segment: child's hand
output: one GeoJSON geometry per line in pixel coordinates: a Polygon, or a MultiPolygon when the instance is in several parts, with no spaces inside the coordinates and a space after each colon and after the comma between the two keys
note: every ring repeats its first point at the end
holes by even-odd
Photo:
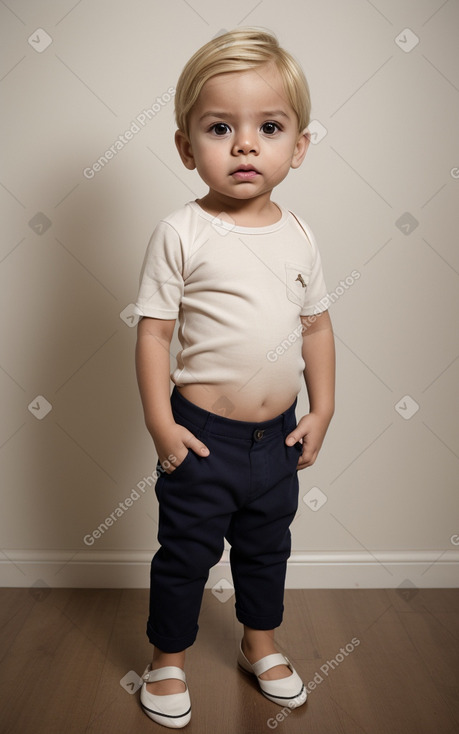
{"type": "Polygon", "coordinates": [[[166,473],[171,473],[179,466],[186,457],[190,449],[200,456],[206,456],[210,453],[208,448],[192,433],[182,425],[175,423],[170,427],[159,435],[154,435],[154,441],[158,456],[159,461],[166,473]]]}
{"type": "Polygon", "coordinates": [[[302,440],[303,446],[302,453],[298,462],[297,469],[300,470],[313,465],[321,448],[330,420],[314,413],[311,413],[301,418],[296,428],[289,434],[285,440],[287,445],[292,446],[297,442],[302,440]]]}

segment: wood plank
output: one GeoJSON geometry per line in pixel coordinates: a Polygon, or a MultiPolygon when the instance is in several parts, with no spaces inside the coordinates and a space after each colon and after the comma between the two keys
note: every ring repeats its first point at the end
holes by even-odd
{"type": "MultiPolygon", "coordinates": [[[[339,661],[337,666],[327,672],[331,695],[336,704],[362,728],[372,734],[391,732],[430,734],[434,731],[449,732],[456,722],[446,709],[442,695],[435,687],[427,669],[401,623],[398,615],[384,590],[371,590],[371,595],[361,591],[335,594],[335,589],[332,594],[324,594],[325,604],[319,605],[316,598],[315,613],[311,615],[323,650],[329,662],[339,661]],[[336,653],[348,643],[350,632],[361,642],[342,662],[336,653]],[[334,599],[339,601],[339,607],[333,604],[334,599]],[[356,601],[361,601],[361,607],[357,608],[356,601]]],[[[300,594],[308,595],[308,591],[302,590],[300,594]]]]}
{"type": "MultiPolygon", "coordinates": [[[[432,734],[453,734],[459,727],[458,684],[459,595],[447,589],[419,590],[408,599],[394,589],[286,590],[284,624],[275,632],[278,646],[291,660],[306,683],[315,683],[307,704],[294,712],[271,703],[260,694],[255,679],[239,671],[235,662],[242,629],[234,615],[234,596],[223,602],[208,589],[204,596],[197,642],[188,650],[186,670],[192,698],[193,716],[186,734],[261,734],[276,730],[285,734],[432,734]],[[350,652],[351,639],[358,638],[361,642],[350,652]]],[[[148,589],[53,589],[40,594],[24,589],[0,589],[0,613],[2,650],[0,716],[2,734],[111,734],[118,731],[134,731],[138,734],[167,731],[154,725],[141,710],[138,691],[131,694],[119,681],[130,671],[139,677],[151,656],[152,648],[145,633],[148,604],[148,589]]]]}
{"type": "Polygon", "coordinates": [[[43,732],[62,732],[80,734],[85,731],[96,689],[95,683],[100,675],[106,656],[105,650],[116,610],[116,601],[120,594],[118,590],[75,589],[69,594],[68,590],[53,589],[51,594],[35,603],[23,625],[21,632],[2,660],[2,700],[7,703],[2,708],[2,718],[4,730],[24,734],[43,732]]]}
{"type": "Polygon", "coordinates": [[[149,721],[141,709],[139,699],[139,691],[129,686],[129,681],[136,681],[135,676],[140,677],[151,658],[153,648],[148,641],[145,630],[148,613],[148,604],[149,592],[145,589],[129,589],[122,592],[107,651],[107,655],[98,684],[97,695],[92,708],[87,734],[111,734],[118,731],[134,731],[138,734],[145,732],[152,732],[153,722],[149,721]],[[127,685],[121,685],[121,681],[127,676],[127,685]]]}
{"type": "Polygon", "coordinates": [[[427,612],[400,613],[401,621],[427,672],[432,684],[439,693],[443,702],[443,706],[459,724],[459,613],[448,612],[443,614],[439,613],[435,615],[427,612]],[[451,631],[453,627],[455,634],[451,631]]]}

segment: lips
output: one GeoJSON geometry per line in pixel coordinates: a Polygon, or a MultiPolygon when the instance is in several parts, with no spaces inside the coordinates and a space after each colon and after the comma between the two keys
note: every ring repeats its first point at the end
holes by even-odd
{"type": "Polygon", "coordinates": [[[231,173],[231,176],[239,180],[250,180],[256,177],[259,173],[257,169],[252,166],[246,165],[241,165],[231,173]]]}
{"type": "Polygon", "coordinates": [[[248,172],[259,173],[257,169],[253,166],[249,165],[240,165],[239,167],[232,172],[232,174],[242,172],[248,172]]]}

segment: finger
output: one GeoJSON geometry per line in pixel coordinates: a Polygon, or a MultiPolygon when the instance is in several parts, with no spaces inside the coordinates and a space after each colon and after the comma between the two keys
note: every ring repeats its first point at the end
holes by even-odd
{"type": "Polygon", "coordinates": [[[164,472],[169,474],[176,470],[175,469],[175,464],[177,461],[177,457],[173,456],[174,457],[163,460],[160,464],[161,467],[164,472]]]}
{"type": "Polygon", "coordinates": [[[314,464],[317,457],[318,451],[314,451],[310,452],[306,451],[300,458],[298,464],[298,469],[303,469],[311,466],[314,464]]]}
{"type": "Polygon", "coordinates": [[[189,448],[186,442],[183,440],[180,444],[175,447],[167,457],[168,458],[161,459],[161,465],[166,472],[169,473],[173,472],[184,461],[187,456],[189,452],[189,448]]]}
{"type": "Polygon", "coordinates": [[[285,440],[285,442],[288,446],[292,446],[299,441],[302,437],[301,433],[298,431],[294,431],[288,435],[285,440]]]}
{"type": "Polygon", "coordinates": [[[186,455],[187,451],[186,450],[184,454],[180,459],[175,453],[171,454],[160,462],[162,468],[164,472],[169,474],[175,471],[176,467],[182,462],[186,455]]]}
{"type": "Polygon", "coordinates": [[[210,452],[207,446],[201,441],[192,434],[190,432],[189,436],[184,442],[186,446],[199,456],[207,456],[210,452]]]}

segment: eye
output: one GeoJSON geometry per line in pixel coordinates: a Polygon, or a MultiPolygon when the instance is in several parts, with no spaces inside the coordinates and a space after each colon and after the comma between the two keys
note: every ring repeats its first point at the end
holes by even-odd
{"type": "Polygon", "coordinates": [[[273,122],[267,122],[262,125],[261,129],[264,133],[268,135],[272,135],[279,130],[280,130],[280,126],[277,123],[273,122]]]}
{"type": "Polygon", "coordinates": [[[229,126],[225,123],[219,122],[211,126],[210,130],[214,132],[216,135],[221,136],[226,134],[231,131],[230,130],[229,126]]]}

